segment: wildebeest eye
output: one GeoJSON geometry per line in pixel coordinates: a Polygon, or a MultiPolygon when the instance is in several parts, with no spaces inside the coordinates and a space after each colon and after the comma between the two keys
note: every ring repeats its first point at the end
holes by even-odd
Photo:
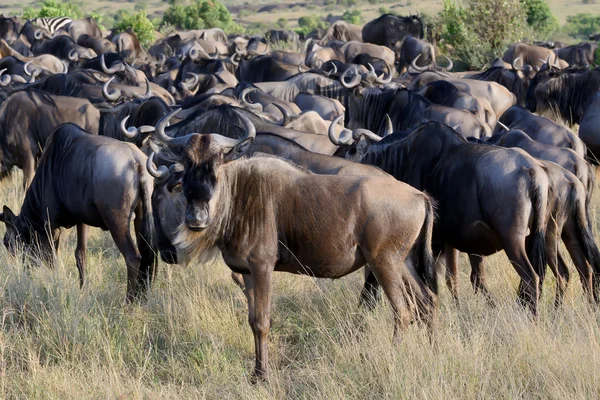
{"type": "Polygon", "coordinates": [[[172,189],[171,191],[175,193],[181,193],[182,191],[182,185],[181,183],[177,183],[172,189]]]}

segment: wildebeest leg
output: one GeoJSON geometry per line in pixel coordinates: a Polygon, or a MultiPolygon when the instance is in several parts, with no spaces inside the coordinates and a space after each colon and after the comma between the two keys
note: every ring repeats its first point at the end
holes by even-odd
{"type": "Polygon", "coordinates": [[[593,286],[593,269],[586,259],[583,248],[577,239],[577,235],[574,229],[574,225],[567,221],[562,233],[562,239],[570,255],[579,274],[583,289],[586,297],[590,303],[594,303],[593,286]]]}
{"type": "MultiPolygon", "coordinates": [[[[555,308],[558,308],[562,303],[564,295],[564,282],[561,267],[558,258],[559,255],[558,250],[558,245],[557,228],[555,223],[552,220],[548,225],[546,236],[546,260],[556,279],[555,308]]],[[[543,286],[540,281],[540,292],[543,286]]]]}
{"type": "Polygon", "coordinates": [[[448,245],[445,245],[446,267],[446,282],[449,289],[456,304],[458,305],[459,300],[458,299],[457,276],[458,274],[458,264],[459,252],[455,249],[448,245]]]}
{"type": "Polygon", "coordinates": [[[155,250],[154,244],[149,242],[154,240],[154,223],[151,214],[145,213],[144,212],[141,200],[136,207],[134,222],[136,237],[137,247],[141,257],[137,282],[137,291],[141,294],[145,294],[153,281],[157,260],[157,255],[155,250]]]}
{"type": "Polygon", "coordinates": [[[365,307],[368,311],[372,311],[375,307],[381,300],[381,293],[379,284],[375,276],[372,272],[370,268],[366,265],[364,268],[364,272],[365,282],[360,296],[359,305],[361,307],[365,307]]]}
{"type": "Polygon", "coordinates": [[[514,237],[512,241],[507,242],[504,246],[505,252],[515,269],[521,278],[522,282],[519,286],[518,294],[518,298],[521,304],[528,306],[533,314],[537,316],[537,305],[539,297],[539,279],[527,255],[525,247],[525,238],[514,237]]]}
{"type": "MultiPolygon", "coordinates": [[[[559,249],[557,247],[557,251],[558,273],[561,278],[560,282],[561,282],[560,292],[557,291],[557,295],[555,303],[556,308],[560,307],[563,303],[564,297],[564,293],[566,292],[570,279],[570,273],[567,266],[565,261],[559,249]]],[[[558,280],[557,285],[558,287],[558,280]]]]}
{"type": "Polygon", "coordinates": [[[238,273],[232,272],[231,275],[232,279],[237,286],[243,291],[245,291],[245,289],[244,276],[238,273]]]}
{"type": "Polygon", "coordinates": [[[470,280],[474,290],[476,294],[480,291],[485,296],[486,300],[491,307],[495,306],[492,296],[487,287],[485,275],[485,269],[484,260],[483,256],[478,255],[474,254],[469,254],[469,258],[471,266],[471,271],[470,280]]]}
{"type": "Polygon", "coordinates": [[[84,281],[84,274],[86,265],[86,261],[87,243],[89,227],[84,224],[77,224],[77,246],[75,252],[76,263],[79,274],[80,287],[83,287],[84,281]]]}
{"type": "Polygon", "coordinates": [[[256,355],[255,374],[256,378],[261,379],[266,379],[268,370],[268,335],[270,327],[270,318],[272,295],[272,271],[265,267],[262,271],[260,267],[252,269],[251,279],[245,279],[245,283],[250,283],[250,288],[246,287],[249,301],[249,322],[254,334],[256,355]]]}
{"type": "Polygon", "coordinates": [[[125,259],[127,270],[127,284],[126,301],[131,302],[135,299],[138,293],[138,278],[141,260],[141,256],[135,244],[128,228],[128,224],[121,224],[118,226],[108,226],[113,240],[125,259]]]}

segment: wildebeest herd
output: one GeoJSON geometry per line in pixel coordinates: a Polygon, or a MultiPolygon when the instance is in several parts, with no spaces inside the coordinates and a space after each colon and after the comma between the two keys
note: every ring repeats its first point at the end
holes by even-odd
{"type": "Polygon", "coordinates": [[[271,30],[264,38],[229,35],[219,29],[184,31],[160,38],[146,51],[133,32],[102,32],[93,19],[50,18],[27,21],[0,15],[0,177],[22,168],[25,196],[18,216],[5,205],[0,217],[7,227],[4,242],[8,250],[53,265],[63,228],[77,227],[76,263],[81,285],[85,282],[88,226],[108,229],[127,266],[126,301],[142,300],[156,273],[158,254],[166,264],[201,264],[221,254],[246,297],[255,344],[257,377],[266,377],[273,271],[283,271],[323,278],[339,278],[364,267],[365,281],[359,303],[372,308],[380,297],[380,285],[395,312],[394,339],[399,339],[403,328],[417,319],[433,330],[438,304],[437,264],[445,260],[447,286],[458,303],[457,276],[459,251],[469,254],[472,287],[494,303],[486,284],[484,258],[503,249],[519,276],[518,301],[535,315],[547,264],[557,279],[555,305],[560,306],[571,275],[558,243],[562,240],[577,270],[589,302],[599,301],[600,252],[592,234],[591,202],[600,150],[599,98],[600,70],[590,69],[596,44],[586,43],[552,49],[557,43],[515,44],[483,71],[456,74],[449,58],[440,66],[434,46],[423,39],[424,27],[419,15],[400,17],[385,14],[361,28],[341,21],[301,39],[294,32],[271,30]],[[284,42],[305,48],[299,53],[271,50],[274,44],[284,42]],[[579,123],[578,135],[567,127],[579,123]]]}

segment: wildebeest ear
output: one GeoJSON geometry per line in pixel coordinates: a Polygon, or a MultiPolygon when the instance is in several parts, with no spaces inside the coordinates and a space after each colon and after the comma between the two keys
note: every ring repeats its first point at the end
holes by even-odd
{"type": "Polygon", "coordinates": [[[362,135],[361,135],[358,142],[356,146],[356,150],[359,157],[361,157],[366,153],[369,146],[369,140],[366,136],[362,135]]]}
{"type": "Polygon", "coordinates": [[[254,138],[250,137],[238,143],[228,152],[224,154],[224,158],[226,162],[232,161],[237,159],[245,155],[245,154],[249,149],[252,143],[254,138]]]}
{"type": "Polygon", "coordinates": [[[11,209],[8,206],[4,205],[3,208],[3,213],[0,214],[0,220],[6,223],[7,224],[12,224],[14,220],[15,216],[11,209]]]}

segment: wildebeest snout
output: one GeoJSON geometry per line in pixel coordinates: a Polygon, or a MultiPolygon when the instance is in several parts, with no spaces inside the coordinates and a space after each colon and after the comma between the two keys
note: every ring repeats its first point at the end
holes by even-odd
{"type": "Polygon", "coordinates": [[[188,205],[186,212],[186,225],[189,229],[194,230],[200,230],[205,229],[209,225],[210,221],[208,205],[200,206],[192,205],[188,205]]]}

